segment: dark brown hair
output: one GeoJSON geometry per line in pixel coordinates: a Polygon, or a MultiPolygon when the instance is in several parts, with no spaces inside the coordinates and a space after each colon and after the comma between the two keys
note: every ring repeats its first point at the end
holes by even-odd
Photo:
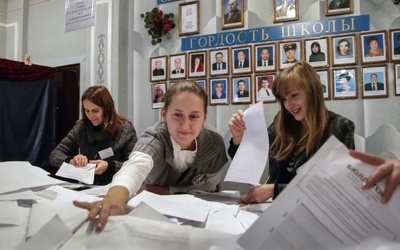
{"type": "Polygon", "coordinates": [[[80,124],[85,127],[91,124],[91,122],[86,115],[83,103],[84,100],[87,100],[102,108],[103,114],[103,121],[102,128],[105,133],[111,136],[118,134],[123,124],[127,119],[116,112],[113,99],[110,93],[106,87],[101,85],[97,85],[88,88],[83,94],[81,98],[82,106],[82,118],[79,123],[80,124]]]}

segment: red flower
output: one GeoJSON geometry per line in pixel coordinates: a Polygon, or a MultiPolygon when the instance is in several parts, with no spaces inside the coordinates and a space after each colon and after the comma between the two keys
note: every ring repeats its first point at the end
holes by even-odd
{"type": "Polygon", "coordinates": [[[171,30],[171,26],[168,22],[168,24],[165,24],[163,28],[163,31],[168,32],[171,30]]]}
{"type": "Polygon", "coordinates": [[[152,20],[156,23],[159,23],[160,21],[160,19],[159,18],[155,18],[152,20]]]}
{"type": "Polygon", "coordinates": [[[163,19],[162,22],[165,26],[165,24],[170,24],[170,21],[167,19],[163,19]]]}
{"type": "Polygon", "coordinates": [[[163,11],[161,10],[159,10],[158,13],[159,16],[162,16],[163,15],[163,11]]]}

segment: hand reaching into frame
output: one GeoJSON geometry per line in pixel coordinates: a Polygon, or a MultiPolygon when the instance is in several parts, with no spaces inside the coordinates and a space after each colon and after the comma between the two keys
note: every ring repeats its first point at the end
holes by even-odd
{"type": "Polygon", "coordinates": [[[396,159],[386,159],[376,156],[360,152],[354,150],[350,150],[349,154],[353,157],[376,167],[374,171],[364,184],[362,188],[367,189],[372,187],[378,182],[382,180],[386,180],[385,185],[384,192],[382,198],[382,203],[387,203],[391,198],[395,190],[400,183],[400,160],[396,159]]]}

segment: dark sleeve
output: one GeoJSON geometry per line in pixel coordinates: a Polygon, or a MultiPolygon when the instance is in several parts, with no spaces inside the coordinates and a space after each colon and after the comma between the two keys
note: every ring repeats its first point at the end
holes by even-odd
{"type": "Polygon", "coordinates": [[[326,128],[325,129],[321,140],[317,148],[318,149],[333,135],[340,141],[349,149],[355,149],[354,136],[355,126],[353,122],[347,118],[337,114],[330,112],[331,114],[329,121],[326,128]]]}
{"type": "Polygon", "coordinates": [[[238,145],[234,145],[232,141],[233,138],[232,137],[229,143],[230,144],[228,150],[228,154],[231,158],[232,159],[233,159],[235,154],[236,154],[237,149],[238,149],[240,144],[238,145]]]}
{"type": "Polygon", "coordinates": [[[74,156],[78,153],[79,150],[78,137],[81,130],[76,124],[72,129],[67,135],[52,151],[49,157],[50,164],[55,167],[59,168],[64,162],[69,162],[72,158],[74,156]]]}
{"type": "Polygon", "coordinates": [[[129,156],[131,153],[138,139],[137,136],[136,131],[134,127],[130,122],[129,125],[125,127],[124,128],[121,135],[119,142],[123,144],[122,149],[121,147],[122,153],[122,158],[120,159],[115,159],[114,161],[110,161],[109,164],[110,171],[112,171],[112,175],[113,174],[120,170],[120,169],[125,161],[128,160],[129,156]]]}
{"type": "Polygon", "coordinates": [[[278,183],[276,183],[274,187],[274,193],[272,198],[275,199],[276,199],[278,195],[279,195],[288,184],[278,183]]]}
{"type": "Polygon", "coordinates": [[[346,119],[342,124],[340,128],[339,133],[340,138],[337,138],[349,149],[355,149],[354,136],[355,127],[354,123],[350,120],[346,119]]]}

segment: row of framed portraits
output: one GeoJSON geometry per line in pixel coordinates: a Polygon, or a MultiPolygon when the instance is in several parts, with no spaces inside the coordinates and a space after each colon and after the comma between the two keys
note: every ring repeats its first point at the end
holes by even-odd
{"type": "Polygon", "coordinates": [[[344,66],[360,64],[374,64],[400,61],[400,29],[393,29],[388,31],[384,30],[380,31],[365,32],[358,34],[343,34],[334,36],[282,41],[240,46],[219,48],[209,50],[193,51],[184,53],[154,57],[150,58],[150,82],[190,78],[206,77],[208,72],[210,77],[214,76],[269,72],[285,69],[297,61],[302,60],[306,61],[316,68],[326,68],[331,66],[344,66]],[[387,39],[388,32],[390,39],[387,39]]]}
{"type": "MultiPolygon", "coordinates": [[[[247,0],[220,0],[221,10],[221,29],[231,29],[244,27],[245,13],[244,11],[247,0]]],[[[181,3],[179,5],[179,35],[181,36],[197,34],[199,33],[200,14],[200,5],[198,0],[181,3]]],[[[274,16],[273,22],[277,23],[281,22],[294,21],[299,19],[299,0],[271,0],[271,4],[273,4],[274,13],[273,18],[274,16]]],[[[325,0],[325,16],[348,14],[354,13],[354,0],[325,0]]]]}
{"type": "MultiPolygon", "coordinates": [[[[222,29],[228,29],[244,27],[245,13],[244,11],[247,0],[220,0],[221,10],[221,15],[222,29]]],[[[274,10],[273,13],[273,22],[275,23],[299,20],[299,8],[300,0],[270,0],[274,10]]],[[[350,14],[354,12],[354,0],[325,0],[325,15],[327,16],[347,14],[350,14]]],[[[194,1],[186,4],[193,5],[192,9],[199,9],[198,1],[194,1]]]]}
{"type": "MultiPolygon", "coordinates": [[[[389,81],[387,72],[388,68],[387,64],[382,65],[369,65],[361,67],[361,79],[359,82],[358,67],[334,68],[330,70],[326,69],[318,69],[316,70],[320,77],[324,94],[325,100],[357,99],[360,92],[363,99],[372,98],[383,98],[388,97],[388,85],[389,81]]],[[[273,103],[277,101],[272,92],[272,88],[276,73],[261,73],[261,74],[219,77],[204,79],[192,79],[205,88],[209,96],[209,105],[244,104],[248,104],[261,101],[265,103],[273,103]]],[[[167,82],[151,83],[152,92],[153,108],[161,108],[164,100],[160,97],[160,93],[164,94],[167,89],[167,82]]],[[[394,64],[395,77],[394,82],[395,95],[400,97],[400,64],[394,64]]],[[[170,84],[172,84],[177,81],[171,81],[170,84]]]]}

